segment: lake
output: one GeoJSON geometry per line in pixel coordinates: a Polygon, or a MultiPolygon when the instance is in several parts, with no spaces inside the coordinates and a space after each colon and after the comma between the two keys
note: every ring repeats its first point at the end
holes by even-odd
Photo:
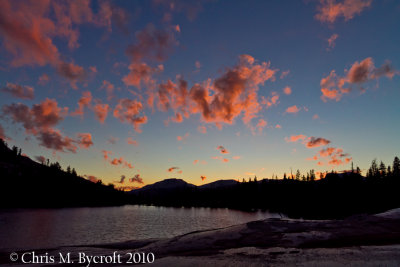
{"type": "Polygon", "coordinates": [[[81,208],[49,209],[34,209],[0,210],[0,251],[52,248],[62,246],[121,242],[131,240],[172,237],[194,231],[215,228],[219,228],[251,221],[269,218],[279,218],[281,215],[262,211],[248,212],[226,209],[196,208],[180,208],[128,205],[117,207],[81,208]]]}

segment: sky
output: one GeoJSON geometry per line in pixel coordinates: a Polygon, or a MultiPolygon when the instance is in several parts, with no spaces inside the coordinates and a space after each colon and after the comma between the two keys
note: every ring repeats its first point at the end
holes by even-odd
{"type": "Polygon", "coordinates": [[[90,1],[0,0],[0,137],[22,149],[24,154],[39,162],[45,159],[75,168],[78,174],[93,181],[101,180],[121,188],[130,189],[174,177],[198,185],[222,179],[269,178],[300,170],[304,174],[313,168],[317,173],[334,170],[341,171],[351,168],[351,162],[365,172],[374,158],[389,165],[400,150],[399,134],[400,64],[400,2],[392,0],[229,1],[225,0],[191,1],[168,0],[90,1]]]}

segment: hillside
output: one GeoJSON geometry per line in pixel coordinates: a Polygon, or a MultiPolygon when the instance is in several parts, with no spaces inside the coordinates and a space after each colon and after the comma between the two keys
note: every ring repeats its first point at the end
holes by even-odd
{"type": "Polygon", "coordinates": [[[5,208],[52,207],[94,206],[122,205],[125,201],[125,194],[101,183],[94,183],[76,175],[76,173],[63,171],[58,163],[50,164],[40,164],[21,154],[21,151],[17,148],[10,149],[4,141],[0,139],[0,180],[1,184],[0,191],[0,207],[5,208]]]}

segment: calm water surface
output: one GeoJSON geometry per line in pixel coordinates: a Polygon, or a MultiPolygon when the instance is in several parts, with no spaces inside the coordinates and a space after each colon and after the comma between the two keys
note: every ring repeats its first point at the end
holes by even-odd
{"type": "Polygon", "coordinates": [[[128,205],[120,207],[83,208],[51,209],[28,210],[28,209],[0,211],[0,250],[4,251],[22,249],[54,248],[60,246],[106,243],[118,242],[139,239],[172,237],[193,231],[224,227],[260,219],[281,217],[277,214],[259,211],[251,213],[226,209],[194,208],[173,208],[161,207],[128,205]]]}

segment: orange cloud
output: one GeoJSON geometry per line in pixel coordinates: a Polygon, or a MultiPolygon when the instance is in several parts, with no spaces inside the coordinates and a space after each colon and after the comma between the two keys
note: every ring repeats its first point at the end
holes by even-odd
{"type": "Polygon", "coordinates": [[[31,133],[34,134],[40,131],[43,131],[53,127],[63,120],[66,115],[68,111],[68,108],[59,108],[56,100],[47,98],[39,104],[35,104],[30,108],[22,103],[7,105],[3,106],[3,114],[10,116],[13,121],[16,122],[22,123],[27,133],[31,133]]]}
{"type": "Polygon", "coordinates": [[[345,77],[338,77],[333,69],[327,77],[321,79],[320,85],[322,94],[321,99],[325,102],[329,99],[339,101],[343,95],[350,92],[350,88],[346,88],[344,87],[346,83],[350,86],[353,85],[357,85],[380,78],[380,77],[384,76],[390,79],[399,74],[400,72],[394,69],[388,61],[384,63],[381,67],[377,68],[375,66],[372,58],[369,57],[360,62],[357,61],[353,64],[345,77]]]}
{"type": "Polygon", "coordinates": [[[143,109],[142,103],[138,101],[125,98],[124,99],[120,99],[118,104],[114,110],[113,114],[115,118],[118,118],[122,123],[126,122],[133,125],[134,129],[138,132],[141,132],[140,126],[143,124],[147,123],[147,117],[144,115],[140,115],[140,114],[143,109]]]}
{"type": "Polygon", "coordinates": [[[221,154],[229,154],[228,150],[227,150],[222,146],[221,145],[217,147],[217,150],[219,150],[221,154]]]}
{"type": "Polygon", "coordinates": [[[107,99],[108,101],[112,100],[113,96],[114,97],[113,93],[115,89],[115,86],[113,84],[106,80],[103,80],[103,83],[101,87],[100,86],[101,91],[103,89],[105,90],[107,95],[107,99]]]}
{"type": "Polygon", "coordinates": [[[56,68],[58,73],[71,81],[72,88],[76,88],[76,82],[81,80],[85,75],[83,68],[72,63],[67,63],[63,61],[58,49],[53,40],[55,38],[67,40],[69,49],[77,48],[79,45],[78,41],[79,33],[77,25],[85,23],[89,23],[96,26],[103,27],[107,26],[111,30],[111,20],[119,14],[123,13],[122,9],[116,7],[112,9],[109,16],[104,12],[110,4],[103,2],[99,4],[98,12],[96,15],[91,9],[89,0],[80,1],[79,3],[74,1],[15,1],[3,0],[1,4],[0,16],[2,21],[0,24],[0,31],[2,34],[2,40],[3,48],[7,51],[11,59],[11,66],[15,67],[26,66],[44,66],[48,64],[56,68]]]}
{"type": "Polygon", "coordinates": [[[145,63],[131,63],[128,67],[130,71],[127,75],[122,78],[123,82],[128,86],[134,86],[141,89],[141,85],[150,86],[155,84],[155,80],[152,77],[154,74],[162,72],[164,68],[163,65],[159,65],[155,68],[153,68],[149,66],[145,63]]]}
{"type": "Polygon", "coordinates": [[[142,177],[141,179],[140,174],[136,174],[136,175],[129,179],[129,181],[132,183],[136,183],[134,182],[141,184],[143,184],[144,183],[142,177]]]}
{"type": "Polygon", "coordinates": [[[62,62],[57,65],[57,73],[62,76],[70,80],[71,87],[74,89],[78,89],[76,85],[77,82],[83,82],[84,80],[87,76],[87,74],[83,67],[80,66],[72,63],[71,63],[62,62]]]}
{"type": "Polygon", "coordinates": [[[198,160],[194,160],[193,163],[194,165],[198,163],[200,161],[198,160]]]}
{"type": "Polygon", "coordinates": [[[100,123],[104,123],[106,118],[107,118],[108,113],[110,110],[110,108],[108,104],[102,104],[100,100],[96,100],[96,104],[93,106],[93,110],[95,114],[96,117],[100,123]]]}
{"type": "Polygon", "coordinates": [[[241,156],[233,156],[232,159],[237,160],[241,159],[241,156]]]}
{"type": "Polygon", "coordinates": [[[134,140],[130,137],[128,137],[126,141],[127,143],[132,145],[137,146],[138,144],[139,143],[135,140],[134,140]]]}
{"type": "MultiPolygon", "coordinates": [[[[352,159],[348,153],[343,153],[343,149],[339,148],[329,147],[319,151],[317,155],[312,158],[317,161],[318,155],[322,158],[327,158],[326,164],[330,166],[334,167],[345,164],[348,164],[352,159]]],[[[324,165],[325,164],[321,161],[320,161],[316,164],[320,165],[324,165]]]]}
{"type": "Polygon", "coordinates": [[[299,135],[294,136],[294,135],[289,138],[286,137],[285,140],[287,142],[297,142],[299,140],[303,140],[307,138],[307,136],[301,134],[299,135]]]}
{"type": "Polygon", "coordinates": [[[337,76],[334,70],[332,70],[330,74],[326,77],[321,79],[320,85],[322,94],[321,98],[325,103],[328,99],[330,100],[334,100],[339,101],[342,97],[342,95],[351,91],[347,88],[343,88],[347,80],[343,78],[337,76]]]}
{"type": "Polygon", "coordinates": [[[280,129],[282,128],[281,125],[277,124],[275,127],[275,128],[280,129]]]}
{"type": "Polygon", "coordinates": [[[292,91],[291,87],[287,86],[283,89],[284,94],[289,95],[293,92],[292,91]]]}
{"type": "Polygon", "coordinates": [[[308,148],[312,148],[326,145],[330,143],[330,141],[324,138],[318,137],[318,138],[311,136],[313,137],[310,137],[308,142],[306,142],[306,147],[308,148]]]}
{"type": "Polygon", "coordinates": [[[200,177],[202,181],[206,180],[206,176],[202,176],[200,177]]]}
{"type": "Polygon", "coordinates": [[[94,183],[96,183],[102,180],[100,180],[100,179],[95,176],[91,175],[84,175],[85,178],[90,181],[94,183]]]}
{"type": "Polygon", "coordinates": [[[221,157],[222,156],[215,156],[210,158],[214,159],[219,160],[224,163],[230,162],[229,161],[229,159],[221,157]]]}
{"type": "Polygon", "coordinates": [[[109,159],[109,155],[113,153],[111,151],[103,150],[102,151],[103,157],[106,161],[107,160],[109,159]]]}
{"type": "Polygon", "coordinates": [[[78,103],[78,107],[75,111],[70,114],[73,116],[83,116],[85,107],[89,107],[92,100],[92,95],[90,91],[84,91],[83,93],[82,91],[82,96],[79,100],[78,103]]]}
{"type": "Polygon", "coordinates": [[[169,172],[173,172],[175,170],[181,169],[178,167],[171,167],[166,170],[169,172]]]}
{"type": "Polygon", "coordinates": [[[177,141],[184,141],[189,137],[189,133],[187,133],[183,136],[177,136],[177,141]]]}
{"type": "Polygon", "coordinates": [[[318,119],[319,119],[319,115],[318,114],[314,114],[312,118],[313,120],[318,119]]]}
{"type": "MultiPolygon", "coordinates": [[[[244,123],[250,127],[250,122],[263,109],[258,98],[258,87],[269,80],[274,81],[277,70],[270,68],[270,63],[265,62],[258,64],[253,57],[246,55],[240,55],[238,64],[232,68],[227,68],[225,72],[218,78],[214,80],[209,79],[201,84],[195,84],[188,91],[187,86],[187,82],[179,78],[177,84],[169,80],[165,83],[160,85],[155,95],[149,94],[151,96],[155,96],[158,101],[157,105],[159,110],[164,111],[171,109],[187,118],[193,114],[200,114],[202,122],[213,123],[221,129],[222,124],[232,124],[237,117],[241,116],[244,123]]],[[[278,97],[276,94],[273,99],[276,104],[278,97]]]]}
{"type": "Polygon", "coordinates": [[[90,133],[79,133],[78,136],[80,138],[78,142],[80,147],[88,149],[89,147],[93,145],[92,138],[92,137],[90,133]]]}
{"type": "Polygon", "coordinates": [[[137,43],[129,46],[128,47],[126,53],[131,57],[133,62],[140,62],[144,59],[156,60],[161,61],[165,60],[172,49],[177,43],[174,36],[174,31],[156,29],[153,24],[148,24],[143,30],[136,33],[136,37],[137,43]]]}
{"type": "Polygon", "coordinates": [[[356,15],[360,14],[363,10],[371,5],[372,0],[345,0],[338,2],[335,0],[320,0],[320,4],[317,8],[318,12],[315,16],[316,19],[322,22],[326,22],[333,23],[335,22],[337,18],[343,16],[346,21],[350,20],[356,15]]]}
{"type": "Polygon", "coordinates": [[[338,34],[333,34],[327,39],[328,43],[328,47],[327,50],[330,50],[334,48],[336,44],[335,42],[336,40],[339,36],[338,34]]]}
{"type": "Polygon", "coordinates": [[[115,158],[109,161],[112,165],[117,165],[115,166],[122,165],[123,167],[127,167],[131,169],[134,168],[132,164],[128,162],[122,157],[118,158],[115,158]]]}
{"type": "Polygon", "coordinates": [[[255,134],[255,130],[256,129],[259,134],[261,134],[263,130],[267,125],[267,121],[266,121],[263,119],[259,119],[259,120],[255,128],[254,130],[253,128],[252,130],[253,134],[255,134]]]}
{"type": "Polygon", "coordinates": [[[268,98],[262,97],[262,104],[267,106],[265,107],[268,108],[272,106],[276,106],[279,102],[279,94],[276,92],[272,92],[271,95],[271,97],[266,97],[268,98]]]}
{"type": "Polygon", "coordinates": [[[7,83],[5,87],[1,88],[0,91],[7,93],[17,98],[24,99],[32,100],[34,97],[34,91],[33,87],[27,86],[23,86],[16,84],[11,83],[7,83]]]}
{"type": "Polygon", "coordinates": [[[75,153],[76,153],[77,149],[76,145],[74,145],[75,141],[67,136],[63,136],[59,130],[49,128],[43,131],[42,131],[37,134],[37,138],[40,142],[40,145],[52,150],[57,151],[63,152],[68,151],[75,153]]]}
{"type": "Polygon", "coordinates": [[[291,106],[286,109],[286,113],[290,113],[294,114],[298,113],[301,109],[302,108],[298,108],[296,105],[292,105],[294,106],[291,106]]]}

